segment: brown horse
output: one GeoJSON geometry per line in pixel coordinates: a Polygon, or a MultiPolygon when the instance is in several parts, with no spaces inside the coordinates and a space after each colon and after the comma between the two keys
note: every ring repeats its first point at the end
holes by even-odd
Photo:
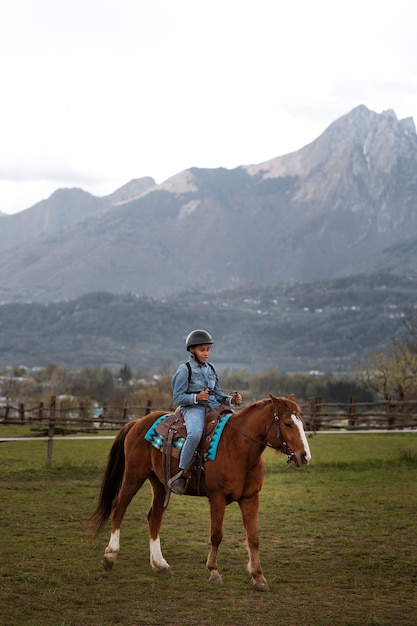
{"type": "MultiPolygon", "coordinates": [[[[267,446],[288,455],[288,462],[298,467],[307,465],[311,459],[310,449],[304,430],[300,409],[293,394],[287,398],[271,396],[253,403],[230,416],[219,442],[216,458],[205,463],[204,472],[206,494],[209,500],[211,518],[210,535],[211,547],[206,564],[212,583],[221,583],[222,579],[217,567],[217,553],[223,534],[223,523],[226,506],[232,502],[237,501],[241,510],[243,525],[246,531],[246,543],[249,556],[248,570],[256,590],[265,591],[269,589],[261,567],[259,552],[259,539],[257,523],[260,496],[265,474],[265,466],[262,454],[267,446]]],[[[143,437],[162,412],[153,412],[143,418],[127,423],[118,433],[112,446],[104,476],[98,503],[91,515],[92,528],[98,533],[111,515],[112,525],[110,540],[102,560],[105,569],[111,569],[119,551],[120,527],[128,505],[146,480],[150,481],[153,496],[148,515],[150,546],[150,565],[155,572],[171,574],[171,568],[162,555],[159,533],[165,508],[164,503],[166,491],[165,456],[143,437]]],[[[186,495],[201,495],[196,476],[192,475],[188,485],[186,495]]],[[[176,458],[173,463],[178,466],[176,458]]]]}

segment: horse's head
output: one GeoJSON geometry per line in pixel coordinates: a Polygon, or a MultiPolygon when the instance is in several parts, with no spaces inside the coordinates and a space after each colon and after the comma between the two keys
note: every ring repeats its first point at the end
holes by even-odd
{"type": "Polygon", "coordinates": [[[270,396],[274,411],[274,418],[277,428],[276,434],[270,433],[271,440],[270,444],[276,447],[273,442],[272,438],[279,440],[280,444],[277,449],[288,455],[288,462],[298,467],[308,465],[311,459],[311,453],[304,429],[304,424],[300,407],[295,400],[294,394],[289,395],[288,398],[280,397],[270,396]]]}

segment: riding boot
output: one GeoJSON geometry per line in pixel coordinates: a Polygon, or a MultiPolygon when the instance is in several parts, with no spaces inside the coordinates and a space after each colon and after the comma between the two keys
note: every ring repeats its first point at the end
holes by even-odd
{"type": "Polygon", "coordinates": [[[184,470],[181,470],[169,480],[167,484],[171,491],[178,495],[183,495],[185,492],[187,484],[187,480],[184,475],[184,470]]]}

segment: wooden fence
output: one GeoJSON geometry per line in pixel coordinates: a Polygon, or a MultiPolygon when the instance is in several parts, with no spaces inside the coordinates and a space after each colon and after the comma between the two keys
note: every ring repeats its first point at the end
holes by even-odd
{"type": "MultiPolygon", "coordinates": [[[[34,406],[28,406],[23,403],[19,403],[15,406],[8,403],[0,408],[0,425],[30,426],[31,438],[46,438],[48,442],[47,451],[47,466],[52,462],[53,440],[59,436],[73,436],[79,433],[86,434],[97,434],[104,431],[114,431],[119,429],[130,420],[142,417],[153,410],[151,400],[144,406],[130,406],[125,402],[121,407],[110,407],[105,403],[102,408],[88,407],[82,402],[76,406],[69,406],[67,402],[57,400],[56,396],[52,396],[48,405],[41,402],[34,406]]],[[[162,410],[169,412],[171,408],[164,407],[162,410]]],[[[6,440],[0,437],[0,442],[6,440]]]]}
{"type": "Polygon", "coordinates": [[[398,401],[394,400],[365,403],[358,402],[352,395],[347,403],[330,403],[319,397],[314,398],[310,400],[309,406],[302,406],[307,429],[312,431],[329,430],[372,430],[417,429],[417,401],[398,401]]]}
{"type": "MultiPolygon", "coordinates": [[[[76,406],[69,406],[52,395],[48,406],[42,402],[35,406],[30,407],[21,402],[16,406],[9,404],[0,407],[0,425],[30,425],[31,437],[42,437],[47,439],[47,465],[51,463],[54,437],[80,434],[101,434],[105,431],[117,431],[128,421],[142,417],[153,410],[172,411],[174,407],[153,407],[150,400],[146,406],[135,406],[125,403],[121,406],[109,406],[105,404],[100,408],[87,407],[82,403],[76,406]]],[[[330,403],[321,398],[317,397],[302,405],[303,414],[306,430],[311,432],[324,431],[404,430],[417,429],[417,401],[384,401],[372,403],[358,403],[355,397],[350,397],[347,403],[330,403]]],[[[1,436],[0,441],[6,441],[1,436]]]]}

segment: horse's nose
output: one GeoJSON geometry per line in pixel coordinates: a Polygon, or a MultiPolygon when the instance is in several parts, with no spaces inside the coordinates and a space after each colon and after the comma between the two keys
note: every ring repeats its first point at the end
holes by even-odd
{"type": "Polygon", "coordinates": [[[303,465],[308,465],[310,460],[310,458],[306,451],[301,454],[301,461],[303,465]]]}

